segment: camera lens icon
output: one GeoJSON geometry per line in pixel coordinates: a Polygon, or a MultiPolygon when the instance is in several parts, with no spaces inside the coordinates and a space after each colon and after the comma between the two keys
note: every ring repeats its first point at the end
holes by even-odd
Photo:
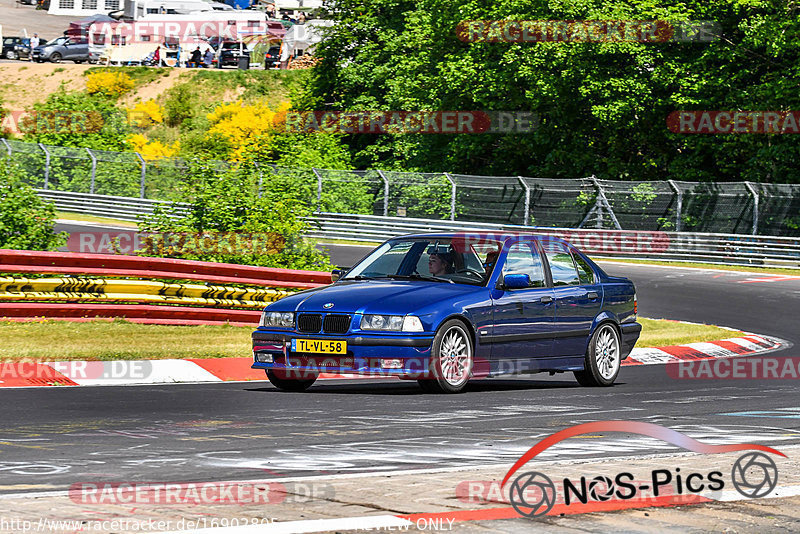
{"type": "Polygon", "coordinates": [[[544,515],[551,510],[555,503],[556,497],[555,484],[545,475],[538,472],[527,472],[516,478],[510,488],[510,501],[514,509],[521,515],[529,517],[536,517],[544,515]]]}
{"type": "Polygon", "coordinates": [[[777,485],[778,475],[776,463],[768,456],[760,452],[750,452],[742,456],[734,463],[731,476],[734,487],[743,496],[749,498],[758,498],[763,497],[771,493],[777,485]]]}

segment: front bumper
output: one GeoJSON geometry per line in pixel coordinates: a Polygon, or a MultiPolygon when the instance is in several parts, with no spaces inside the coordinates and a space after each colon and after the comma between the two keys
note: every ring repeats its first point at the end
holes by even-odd
{"type": "Polygon", "coordinates": [[[358,374],[376,376],[395,376],[411,378],[423,376],[427,373],[434,333],[421,333],[412,335],[408,333],[362,333],[342,335],[326,334],[307,334],[259,328],[252,336],[254,362],[252,369],[281,370],[291,377],[295,373],[298,377],[323,373],[338,374],[358,374]],[[347,355],[335,355],[300,353],[291,351],[291,339],[338,340],[347,342],[347,355]],[[272,363],[258,361],[260,356],[272,356],[272,363]],[[392,367],[384,367],[386,360],[394,360],[392,367]]]}
{"type": "Polygon", "coordinates": [[[642,328],[641,324],[634,322],[620,323],[622,352],[621,358],[624,359],[630,354],[640,336],[642,328]]]}

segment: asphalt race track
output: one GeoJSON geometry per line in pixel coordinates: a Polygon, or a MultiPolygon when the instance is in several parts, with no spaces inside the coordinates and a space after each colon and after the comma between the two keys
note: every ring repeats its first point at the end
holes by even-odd
{"type": "MultiPolygon", "coordinates": [[[[580,388],[570,374],[486,380],[471,384],[466,394],[452,396],[423,394],[416,383],[389,379],[320,381],[306,393],[281,393],[266,382],[197,384],[119,387],[31,388],[0,390],[0,481],[0,493],[66,489],[72,483],[86,481],[162,482],[265,479],[280,477],[488,464],[514,461],[539,438],[577,423],[610,419],[626,419],[658,423],[713,443],[752,441],[774,446],[800,442],[800,395],[795,380],[678,380],[668,377],[662,365],[625,367],[613,388],[580,388]]],[[[800,279],[767,275],[604,263],[607,272],[627,276],[636,282],[641,316],[707,322],[779,337],[795,344],[776,356],[799,356],[800,279]]],[[[575,458],[676,450],[671,446],[652,439],[637,443],[608,438],[583,441],[565,453],[575,458]]],[[[363,255],[365,249],[342,247],[333,250],[337,263],[363,255]]]]}

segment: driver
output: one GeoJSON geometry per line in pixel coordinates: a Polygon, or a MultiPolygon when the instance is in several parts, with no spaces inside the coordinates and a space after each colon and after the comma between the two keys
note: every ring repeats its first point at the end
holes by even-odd
{"type": "Polygon", "coordinates": [[[491,274],[499,256],[499,250],[495,250],[488,253],[485,260],[483,264],[485,271],[485,278],[488,279],[491,274]]]}
{"type": "Polygon", "coordinates": [[[453,263],[449,253],[441,252],[435,252],[430,254],[428,262],[428,267],[431,275],[438,276],[453,273],[453,263]]]}

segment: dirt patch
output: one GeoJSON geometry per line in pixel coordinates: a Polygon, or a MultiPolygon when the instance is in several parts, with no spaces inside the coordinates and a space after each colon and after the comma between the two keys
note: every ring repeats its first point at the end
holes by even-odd
{"type": "Polygon", "coordinates": [[[123,106],[129,107],[137,102],[143,102],[152,99],[159,100],[162,94],[167,90],[180,82],[187,82],[193,74],[181,69],[172,69],[167,76],[161,77],[149,83],[140,86],[120,101],[123,106]]]}
{"type": "Polygon", "coordinates": [[[91,65],[79,65],[70,63],[60,64],[24,62],[0,65],[0,97],[3,101],[3,107],[7,110],[12,111],[30,109],[34,104],[45,101],[49,94],[57,91],[62,85],[68,91],[85,89],[85,80],[83,73],[91,65]]]}

